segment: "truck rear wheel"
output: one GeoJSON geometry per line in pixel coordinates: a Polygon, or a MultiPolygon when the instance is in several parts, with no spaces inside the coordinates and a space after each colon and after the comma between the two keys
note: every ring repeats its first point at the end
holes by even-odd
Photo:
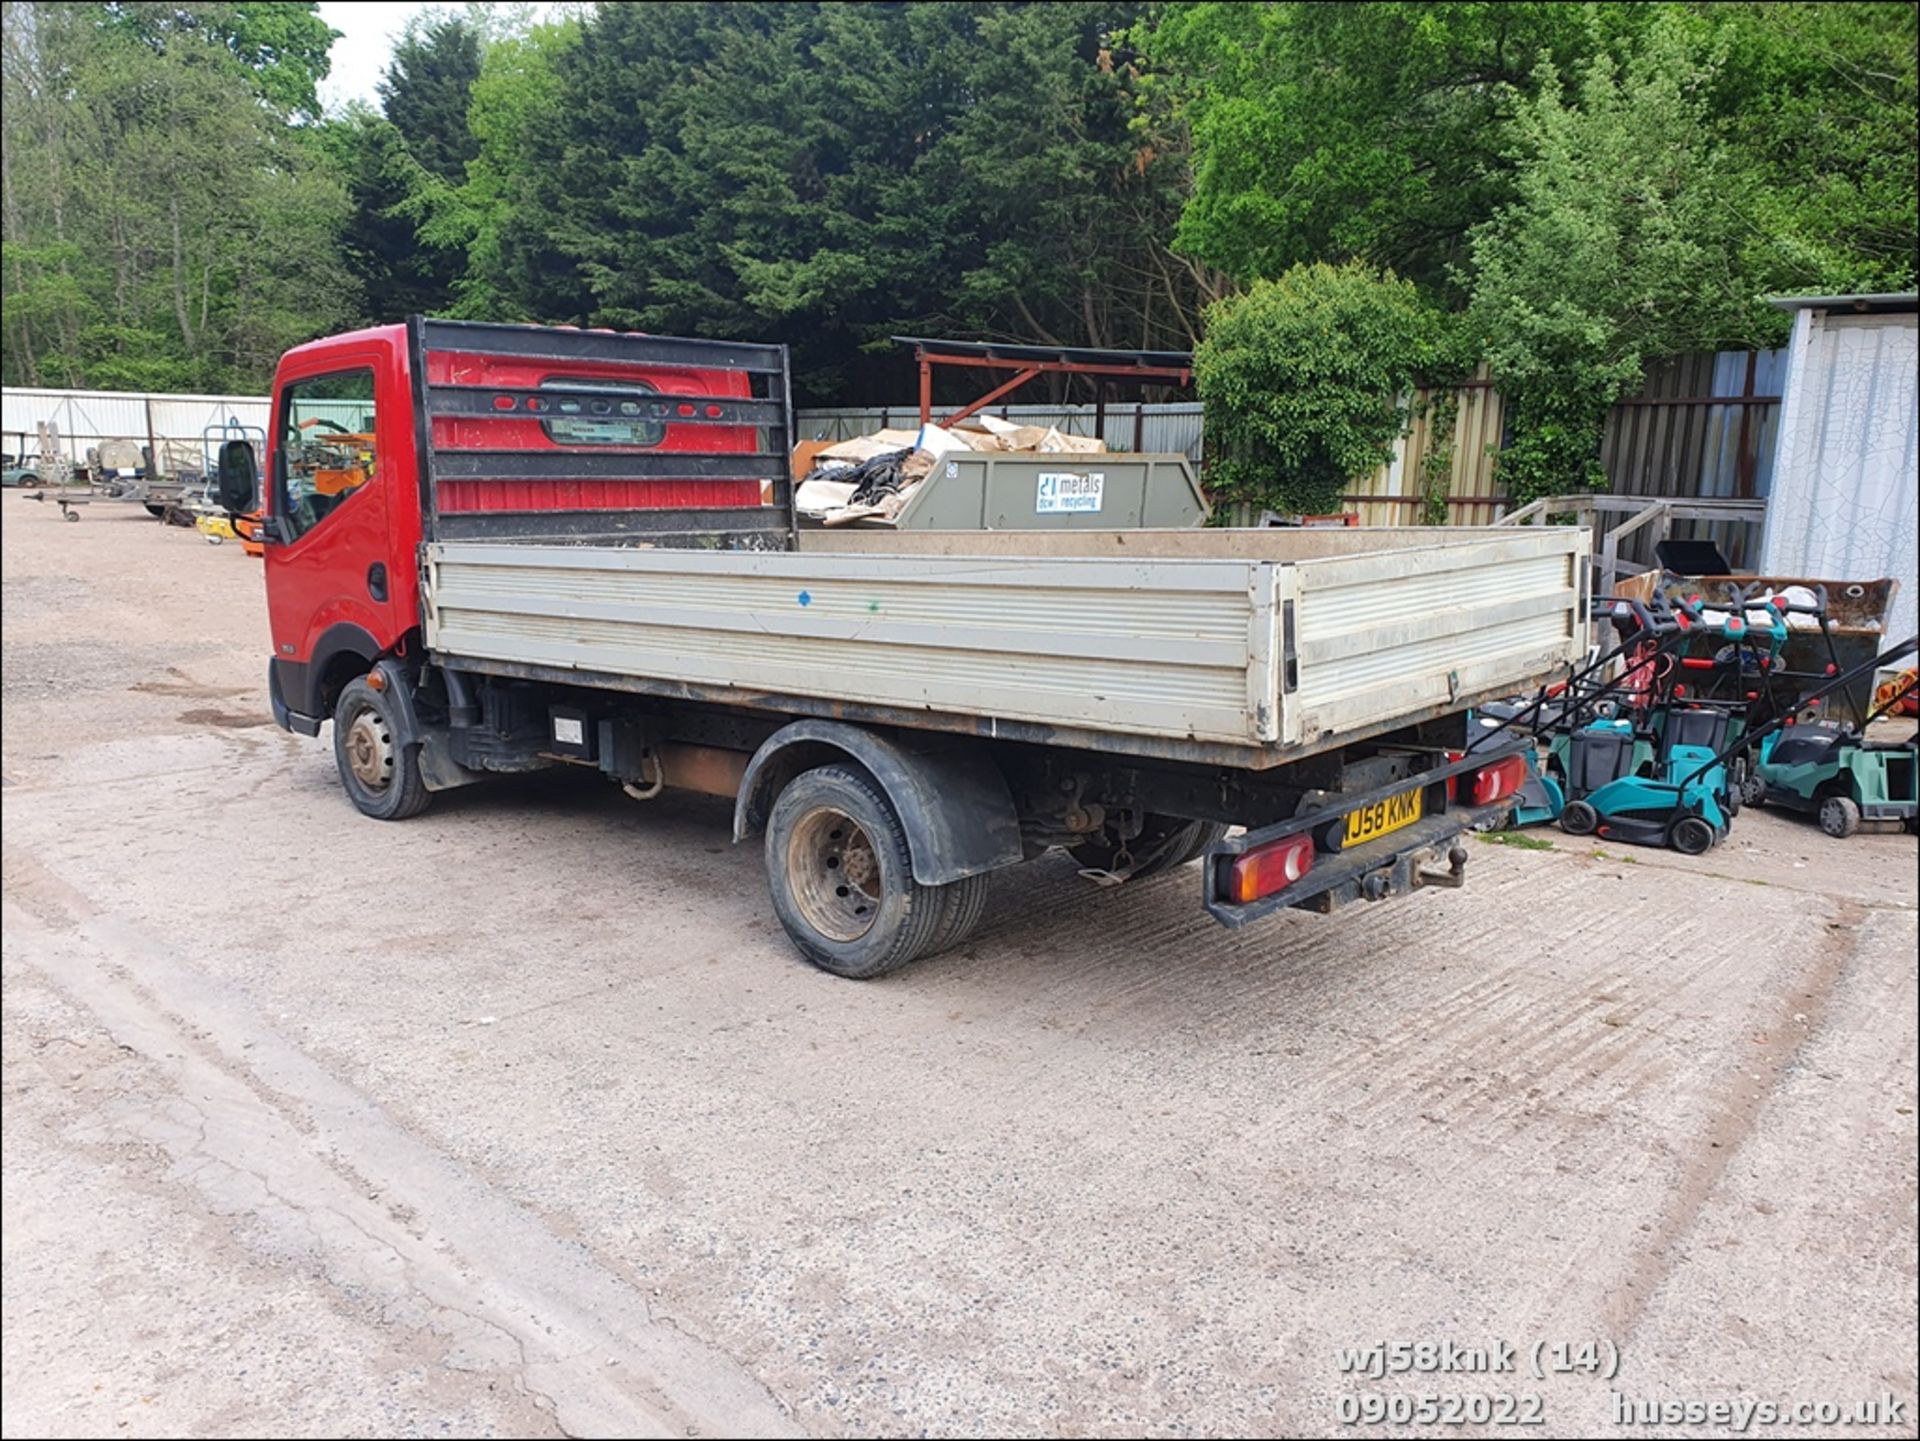
{"type": "Polygon", "coordinates": [[[401,820],[424,811],[430,799],[419,764],[418,747],[400,743],[397,709],[392,699],[360,678],[349,683],[343,690],[334,710],[334,746],[339,777],[347,796],[364,815],[380,820],[401,820]]]}
{"type": "Polygon", "coordinates": [[[988,873],[980,873],[937,888],[942,902],[941,920],[923,955],[933,955],[962,944],[970,938],[984,916],[990,882],[988,873]]]}
{"type": "Polygon", "coordinates": [[[850,767],[834,765],[803,772],[780,793],[767,820],[765,855],[774,910],[787,934],[806,959],[823,970],[850,979],[872,979],[900,968],[931,948],[964,914],[949,915],[948,887],[925,887],[914,881],[906,832],[891,805],[870,779],[850,767]]]}

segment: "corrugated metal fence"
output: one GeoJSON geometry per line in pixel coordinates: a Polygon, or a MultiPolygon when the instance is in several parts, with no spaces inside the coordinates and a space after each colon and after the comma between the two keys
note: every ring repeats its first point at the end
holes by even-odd
{"type": "MultiPolygon", "coordinates": [[[[1784,367],[1784,351],[1689,353],[1651,365],[1641,392],[1615,406],[1605,428],[1601,460],[1616,495],[1685,498],[1765,498],[1770,480],[1784,367]]],[[[1490,525],[1509,508],[1496,474],[1496,453],[1505,436],[1506,407],[1483,366],[1473,379],[1450,390],[1420,390],[1413,396],[1410,431],[1397,443],[1392,461],[1354,485],[1343,504],[1364,525],[1412,524],[1441,508],[1452,525],[1490,525]],[[1428,475],[1429,456],[1451,440],[1444,477],[1428,475]]],[[[1184,453],[1198,465],[1202,451],[1203,406],[1191,403],[1108,405],[1103,438],[1112,449],[1184,453]]],[[[919,422],[915,405],[801,410],[795,420],[803,438],[845,439],[885,427],[912,428],[919,422]]],[[[1057,426],[1067,433],[1090,435],[1096,419],[1091,405],[1012,405],[988,408],[1015,423],[1057,426]]],[[[1737,566],[1749,566],[1757,555],[1757,527],[1744,522],[1679,522],[1676,534],[1714,539],[1737,566]]],[[[1625,538],[1622,555],[1651,564],[1652,531],[1625,538]]],[[[1229,513],[1232,523],[1252,524],[1259,516],[1244,505],[1229,513]]],[[[1599,516],[1600,538],[1624,516],[1599,516]]]]}
{"type": "MultiPolygon", "coordinates": [[[[1787,352],[1778,350],[1683,354],[1651,364],[1640,394],[1620,402],[1610,415],[1600,456],[1613,495],[1647,497],[1763,500],[1770,494],[1787,352]]],[[[1675,521],[1674,537],[1713,540],[1736,569],[1751,569],[1759,563],[1760,527],[1756,522],[1675,521]]],[[[1655,563],[1655,532],[1648,530],[1623,539],[1620,555],[1648,567],[1655,563]]],[[[1627,518],[1616,516],[1603,521],[1601,536],[1627,518]]]]}
{"type": "Polygon", "coordinates": [[[1451,390],[1423,389],[1414,393],[1409,430],[1396,444],[1393,461],[1359,482],[1345,498],[1345,509],[1358,514],[1361,526],[1421,524],[1429,511],[1444,507],[1447,524],[1486,525],[1496,520],[1505,502],[1494,479],[1494,456],[1504,433],[1505,405],[1483,369],[1471,380],[1451,390]],[[1450,443],[1450,449],[1444,477],[1428,475],[1428,464],[1438,445],[1450,443]],[[1434,493],[1429,503],[1429,482],[1434,493]]]}

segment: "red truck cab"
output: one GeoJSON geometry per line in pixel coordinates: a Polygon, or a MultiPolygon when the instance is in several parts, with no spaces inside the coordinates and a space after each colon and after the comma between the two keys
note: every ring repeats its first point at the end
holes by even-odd
{"type": "Polygon", "coordinates": [[[232,452],[233,486],[253,486],[260,499],[272,647],[270,694],[276,720],[290,730],[316,735],[344,685],[383,658],[418,649],[421,621],[418,557],[422,541],[437,533],[592,539],[657,535],[672,528],[697,538],[717,510],[733,517],[767,508],[759,466],[726,465],[727,457],[765,457],[755,422],[771,418],[767,401],[752,402],[750,368],[732,364],[734,347],[562,328],[483,325],[417,319],[316,340],[285,353],[276,371],[264,476],[251,477],[251,453],[232,452]]]}

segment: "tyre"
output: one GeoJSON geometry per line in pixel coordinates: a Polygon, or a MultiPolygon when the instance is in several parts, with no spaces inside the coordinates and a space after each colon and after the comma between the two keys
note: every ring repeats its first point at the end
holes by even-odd
{"type": "Polygon", "coordinates": [[[931,956],[963,944],[976,929],[984,915],[989,887],[989,874],[982,873],[936,888],[939,893],[942,917],[922,956],[931,956]]]}
{"type": "Polygon", "coordinates": [[[969,896],[952,897],[947,887],[923,887],[913,879],[906,833],[888,800],[871,779],[850,767],[835,765],[804,772],[788,784],[773,805],[766,831],[765,856],[774,911],[796,948],[813,965],[847,979],[872,979],[900,968],[928,950],[942,931],[958,934],[969,896]]]}
{"type": "Polygon", "coordinates": [[[1598,827],[1600,819],[1596,809],[1585,800],[1574,800],[1566,804],[1560,817],[1560,825],[1564,832],[1577,836],[1592,835],[1598,827]]]}
{"type": "Polygon", "coordinates": [[[1766,785],[1764,779],[1757,774],[1750,772],[1742,782],[1739,790],[1741,803],[1746,806],[1757,807],[1764,803],[1766,795],[1766,785]]]}
{"type": "Polygon", "coordinates": [[[388,692],[373,689],[362,677],[346,685],[334,709],[334,746],[341,783],[349,799],[364,815],[381,820],[401,820],[420,813],[431,800],[419,765],[418,746],[400,744],[397,706],[388,692]]]}
{"type": "Polygon", "coordinates": [[[1721,797],[1724,810],[1729,820],[1738,815],[1743,803],[1742,787],[1738,784],[1730,783],[1725,794],[1721,797]]]}
{"type": "Polygon", "coordinates": [[[1120,870],[1132,857],[1132,868],[1125,878],[1130,881],[1144,879],[1189,863],[1224,836],[1229,827],[1219,822],[1195,821],[1149,813],[1140,834],[1123,845],[1105,836],[1071,847],[1069,852],[1084,869],[1114,872],[1120,870]]]}
{"type": "Polygon", "coordinates": [[[1848,796],[1830,796],[1822,802],[1818,813],[1821,827],[1826,834],[1837,839],[1844,839],[1852,836],[1858,831],[1861,821],[1860,807],[1848,796]]]}
{"type": "Polygon", "coordinates": [[[1699,816],[1686,816],[1675,822],[1669,833],[1669,843],[1673,849],[1687,855],[1694,856],[1700,855],[1712,848],[1718,838],[1715,828],[1711,823],[1699,816]]]}

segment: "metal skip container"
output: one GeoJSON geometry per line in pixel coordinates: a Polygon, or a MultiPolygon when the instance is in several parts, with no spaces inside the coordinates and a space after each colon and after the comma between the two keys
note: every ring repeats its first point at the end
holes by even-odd
{"type": "Polygon", "coordinates": [[[1186,457],[1177,453],[1010,453],[959,451],[938,459],[927,479],[910,488],[898,517],[886,529],[909,531],[1180,529],[1205,525],[1210,511],[1186,457]]]}

